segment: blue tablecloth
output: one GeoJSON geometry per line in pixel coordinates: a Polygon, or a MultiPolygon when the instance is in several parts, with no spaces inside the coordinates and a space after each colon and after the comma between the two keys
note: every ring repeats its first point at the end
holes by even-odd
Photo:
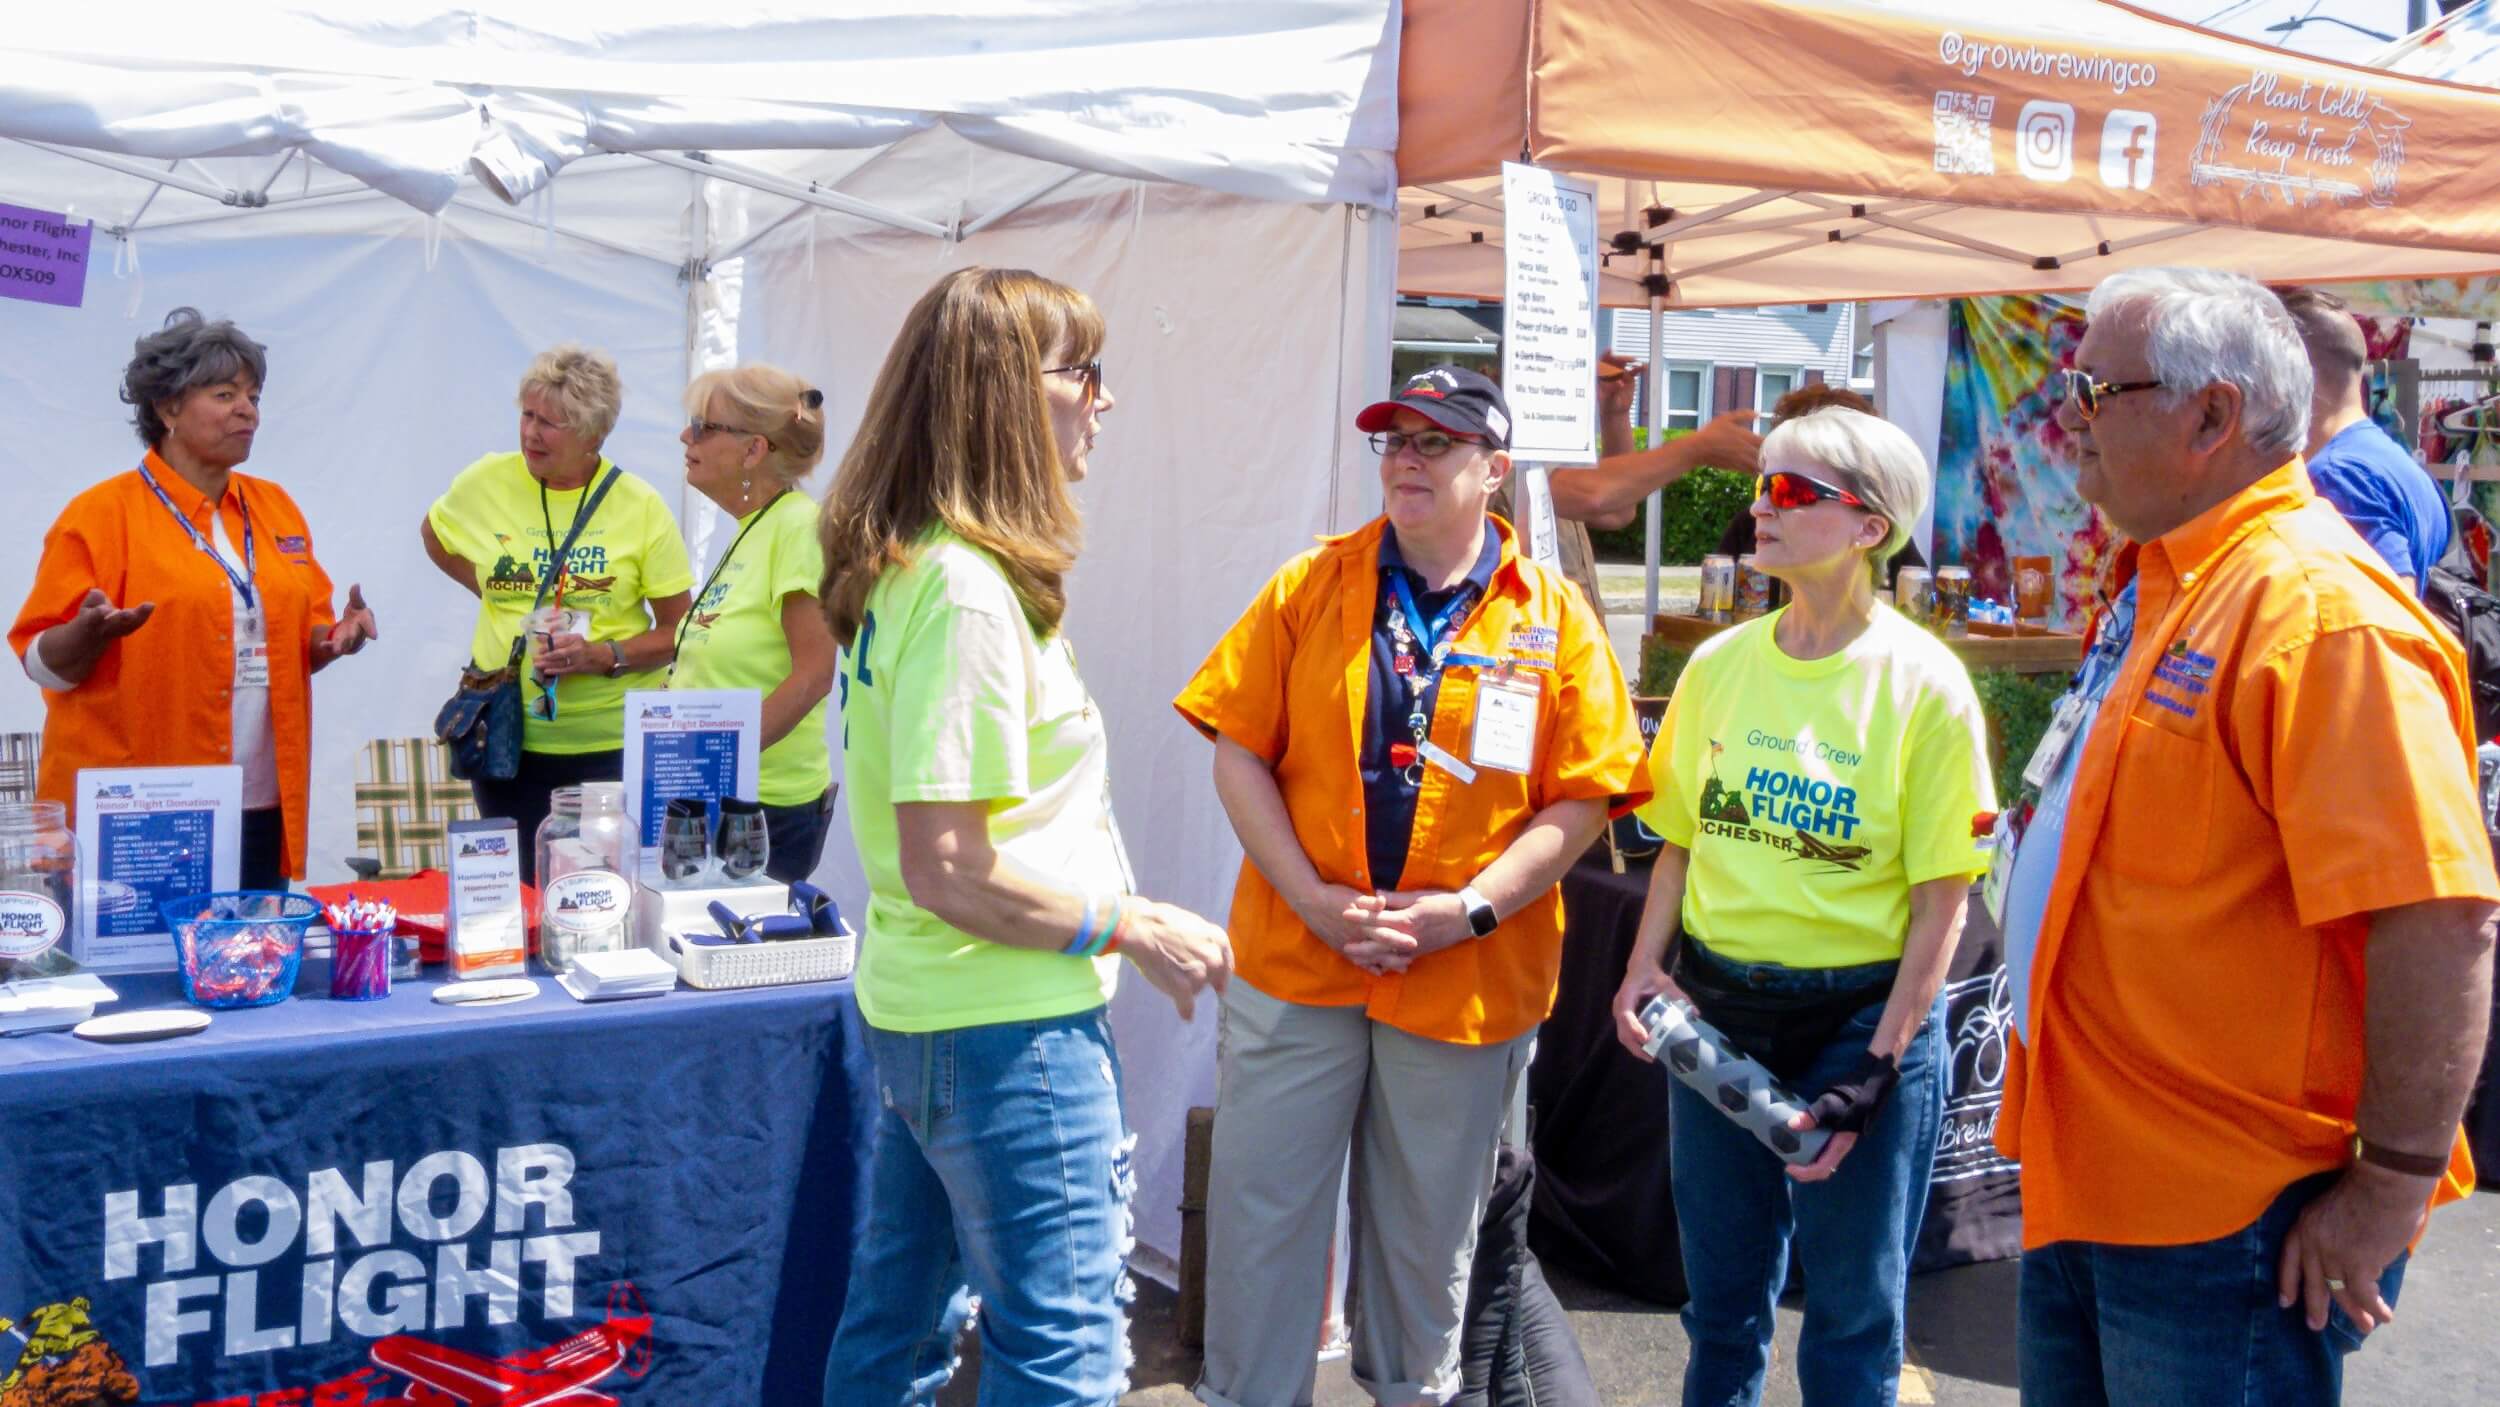
{"type": "MultiPolygon", "coordinates": [[[[99,1045],[57,1032],[0,1041],[0,1311],[0,1381],[23,1358],[47,1365],[36,1378],[0,1387],[0,1401],[318,1407],[531,1401],[715,1404],[814,1402],[858,1226],[875,1086],[847,982],[580,1005],[543,977],[537,998],[482,1010],[431,1003],[435,979],[409,983],[380,1003],[329,1002],[326,963],[313,960],[289,1003],[216,1015],[208,1032],[146,1045],[99,1045]]],[[[113,978],[122,1010],[180,1003],[171,978],[113,978]]]]}

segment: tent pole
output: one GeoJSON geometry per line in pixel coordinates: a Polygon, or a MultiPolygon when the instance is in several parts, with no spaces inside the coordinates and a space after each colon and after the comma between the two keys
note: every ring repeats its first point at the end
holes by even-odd
{"type": "Polygon", "coordinates": [[[206,182],[184,178],[174,169],[156,170],[106,154],[21,138],[12,138],[21,145],[147,181],[218,201],[228,206],[256,206],[266,202],[258,193],[239,191],[206,182]]]}
{"type": "Polygon", "coordinates": [[[629,153],[645,161],[722,180],[907,231],[942,239],[952,238],[954,232],[945,225],[896,212],[838,192],[818,182],[787,179],[720,161],[704,152],[679,153],[642,151],[629,153]]]}
{"type": "MultiPolygon", "coordinates": [[[[1645,409],[1651,448],[1662,444],[1666,428],[1663,318],[1666,300],[1664,241],[1644,243],[1648,255],[1649,339],[1645,409]]],[[[1645,610],[1641,629],[1646,635],[1661,608],[1660,567],[1662,548],[1662,490],[1647,496],[1644,505],[1645,610]]]]}

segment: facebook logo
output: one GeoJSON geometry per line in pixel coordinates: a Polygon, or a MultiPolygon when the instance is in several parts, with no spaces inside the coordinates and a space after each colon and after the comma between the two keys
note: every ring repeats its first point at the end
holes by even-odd
{"type": "Polygon", "coordinates": [[[2103,126],[2099,168],[2101,183],[2110,188],[2120,190],[2146,190],[2152,187],[2156,138],[2156,120],[2151,113],[2127,110],[2117,110],[2110,113],[2103,126]]]}

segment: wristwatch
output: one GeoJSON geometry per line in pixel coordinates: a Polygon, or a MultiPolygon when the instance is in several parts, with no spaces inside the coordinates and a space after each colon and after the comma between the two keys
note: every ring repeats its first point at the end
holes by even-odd
{"type": "Polygon", "coordinates": [[[1457,890],[1457,896],[1465,908],[1472,935],[1482,939],[1493,933],[1500,921],[1494,907],[1470,885],[1457,890]]]}
{"type": "Polygon", "coordinates": [[[626,662],[618,642],[612,639],[606,642],[610,648],[612,659],[611,665],[605,672],[607,676],[612,678],[621,675],[626,667],[626,662]]]}

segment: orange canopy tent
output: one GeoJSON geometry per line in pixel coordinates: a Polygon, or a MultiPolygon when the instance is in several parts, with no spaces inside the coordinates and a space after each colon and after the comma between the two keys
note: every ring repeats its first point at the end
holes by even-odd
{"type": "Polygon", "coordinates": [[[1413,294],[1502,295],[1500,164],[1509,159],[1599,178],[1603,230],[1637,231],[1645,247],[1607,262],[1600,298],[1617,306],[1691,307],[2077,290],[2126,265],[2191,262],[2301,282],[2467,275],[2500,271],[2500,91],[2345,65],[2248,43],[2103,0],[2029,0],[2021,6],[1972,0],[1405,0],[1400,75],[1400,289],[1413,294]]]}

